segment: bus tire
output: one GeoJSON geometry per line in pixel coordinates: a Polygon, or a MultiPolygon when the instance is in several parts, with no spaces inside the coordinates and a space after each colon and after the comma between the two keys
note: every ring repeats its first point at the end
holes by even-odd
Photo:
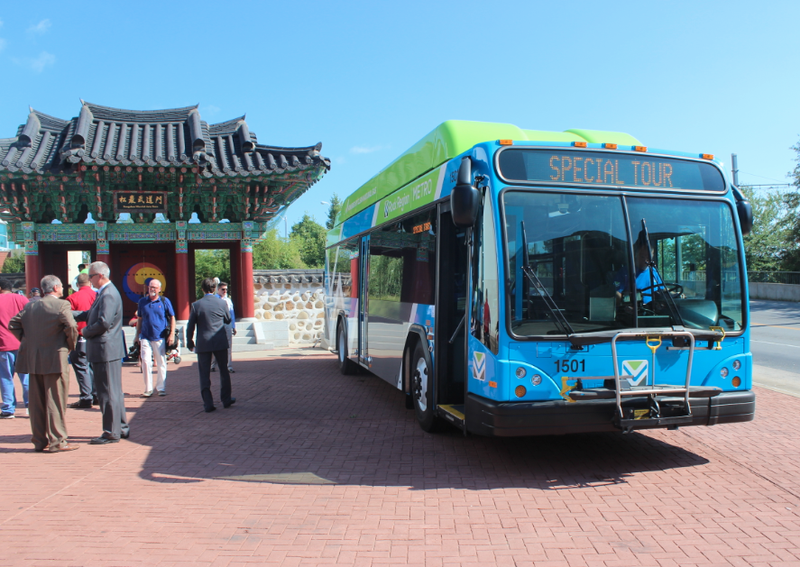
{"type": "Polygon", "coordinates": [[[427,432],[435,432],[438,422],[433,401],[433,391],[434,381],[432,373],[432,367],[428,353],[420,340],[415,345],[411,361],[410,371],[411,375],[411,392],[417,419],[422,429],[427,432]]]}
{"type": "Polygon", "coordinates": [[[343,324],[340,323],[337,328],[337,348],[339,368],[342,375],[351,375],[355,373],[356,369],[356,365],[348,358],[347,341],[346,331],[343,324]]]}

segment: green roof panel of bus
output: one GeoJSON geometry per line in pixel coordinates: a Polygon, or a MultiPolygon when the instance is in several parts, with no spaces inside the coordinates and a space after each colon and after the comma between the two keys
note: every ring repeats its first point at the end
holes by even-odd
{"type": "Polygon", "coordinates": [[[343,203],[337,219],[337,225],[417,178],[480,143],[505,139],[517,141],[560,142],[585,141],[591,143],[615,143],[623,145],[641,145],[639,141],[626,133],[593,130],[575,129],[559,132],[532,130],[524,130],[512,124],[454,120],[449,120],[438,126],[352,194],[343,203]]]}

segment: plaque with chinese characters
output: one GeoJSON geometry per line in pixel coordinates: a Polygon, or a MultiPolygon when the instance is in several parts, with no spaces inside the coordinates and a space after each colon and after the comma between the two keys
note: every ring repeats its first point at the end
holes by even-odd
{"type": "Polygon", "coordinates": [[[116,191],[114,194],[114,204],[116,212],[147,212],[154,213],[167,211],[167,192],[137,191],[116,191]]]}

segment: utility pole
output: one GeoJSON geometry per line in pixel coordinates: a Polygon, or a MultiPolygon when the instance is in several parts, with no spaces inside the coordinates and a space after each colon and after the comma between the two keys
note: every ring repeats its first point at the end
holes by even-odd
{"type": "Polygon", "coordinates": [[[739,186],[738,177],[738,171],[739,173],[738,167],[737,154],[733,153],[735,154],[731,154],[732,176],[733,181],[733,185],[737,187],[739,186]]]}

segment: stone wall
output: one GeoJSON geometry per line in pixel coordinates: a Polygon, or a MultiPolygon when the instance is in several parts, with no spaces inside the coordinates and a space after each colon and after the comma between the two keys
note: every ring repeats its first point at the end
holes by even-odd
{"type": "Polygon", "coordinates": [[[272,323],[285,321],[288,325],[289,345],[313,344],[322,340],[324,333],[324,303],[323,270],[255,270],[254,275],[254,314],[257,322],[268,329],[272,323]]]}
{"type": "Polygon", "coordinates": [[[751,299],[760,299],[784,301],[800,302],[800,285],[759,282],[749,282],[749,295],[751,299]]]}

